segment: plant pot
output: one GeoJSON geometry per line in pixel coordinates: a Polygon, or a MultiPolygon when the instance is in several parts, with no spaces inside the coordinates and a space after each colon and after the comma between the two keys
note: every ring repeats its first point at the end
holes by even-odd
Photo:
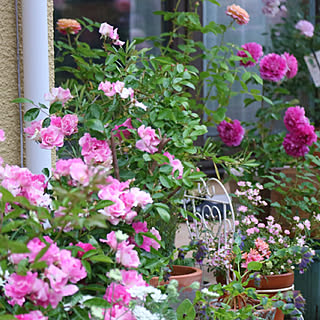
{"type": "MultiPolygon", "coordinates": [[[[265,293],[270,297],[274,296],[276,293],[280,292],[284,292],[292,290],[292,286],[294,282],[294,273],[292,272],[288,272],[288,273],[277,275],[270,275],[262,276],[261,281],[259,286],[254,285],[254,280],[250,280],[248,283],[247,287],[251,287],[256,288],[258,293],[264,294],[265,293]]],[[[281,310],[277,309],[274,319],[275,320],[280,320],[284,319],[284,315],[281,310]]]]}
{"type": "Polygon", "coordinates": [[[169,281],[160,281],[159,283],[159,277],[155,277],[151,278],[150,283],[152,286],[156,287],[162,285],[167,284],[172,280],[174,279],[178,281],[178,289],[179,289],[186,288],[184,291],[192,291],[191,287],[190,289],[185,287],[189,287],[193,282],[198,281],[201,285],[202,277],[202,270],[198,268],[194,267],[187,266],[173,265],[172,268],[173,270],[170,277],[169,281]]]}

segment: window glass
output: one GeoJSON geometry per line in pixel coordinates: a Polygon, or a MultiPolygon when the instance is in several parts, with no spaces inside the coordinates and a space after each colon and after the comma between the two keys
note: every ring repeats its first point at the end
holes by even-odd
{"type": "MultiPolygon", "coordinates": [[[[263,1],[249,0],[237,1],[237,5],[239,5],[249,13],[250,17],[250,22],[246,25],[239,25],[235,24],[234,30],[228,29],[224,37],[224,42],[226,43],[230,42],[240,46],[248,42],[255,42],[259,43],[264,47],[268,45],[268,38],[262,34],[268,32],[268,22],[262,11],[263,1]]],[[[253,104],[244,109],[243,99],[247,97],[243,95],[239,95],[230,99],[230,103],[228,107],[227,116],[233,119],[237,119],[241,121],[246,121],[251,122],[255,120],[255,112],[259,105],[258,103],[253,104]]],[[[231,5],[235,2],[232,0],[220,0],[220,7],[206,1],[204,2],[203,19],[204,24],[208,24],[211,20],[225,25],[229,25],[231,21],[231,18],[225,14],[227,6],[231,5]]],[[[211,34],[204,34],[204,43],[207,48],[209,48],[220,43],[221,39],[211,34]]],[[[208,136],[213,136],[217,135],[216,128],[209,128],[208,136]]],[[[210,101],[208,107],[214,110],[218,107],[215,101],[210,101]]],[[[233,90],[238,92],[242,90],[240,84],[233,85],[233,90]]],[[[257,67],[253,67],[250,71],[258,71],[257,67]]],[[[248,86],[250,91],[253,87],[248,86]]],[[[206,96],[206,87],[204,93],[206,96]]]]}

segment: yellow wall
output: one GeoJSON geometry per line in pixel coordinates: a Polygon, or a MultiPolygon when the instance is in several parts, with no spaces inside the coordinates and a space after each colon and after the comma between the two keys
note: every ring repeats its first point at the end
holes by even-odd
{"type": "MultiPolygon", "coordinates": [[[[18,97],[17,52],[15,7],[15,0],[0,0],[0,46],[1,50],[0,59],[0,127],[6,132],[6,142],[0,142],[0,156],[4,159],[5,163],[20,165],[20,134],[19,111],[19,106],[9,102],[18,97]]],[[[54,83],[53,60],[53,0],[48,0],[48,23],[49,41],[50,87],[53,87],[54,83]]],[[[23,49],[21,23],[21,15],[22,11],[21,6],[22,0],[19,0],[18,10],[19,14],[20,29],[19,31],[20,35],[21,77],[21,87],[23,96],[23,63],[22,59],[23,49]]]]}

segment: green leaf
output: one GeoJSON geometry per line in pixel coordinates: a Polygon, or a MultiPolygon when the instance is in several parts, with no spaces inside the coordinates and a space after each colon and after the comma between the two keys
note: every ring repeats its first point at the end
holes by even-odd
{"type": "Polygon", "coordinates": [[[254,261],[251,261],[248,265],[247,267],[248,271],[257,271],[261,270],[262,266],[262,263],[254,261]]]}
{"type": "Polygon", "coordinates": [[[62,103],[61,101],[57,101],[51,104],[49,109],[49,113],[52,114],[56,113],[62,110],[62,103]]]}
{"type": "Polygon", "coordinates": [[[251,78],[251,73],[249,72],[245,72],[244,74],[243,72],[242,79],[242,80],[246,82],[248,80],[251,78]]]}
{"type": "Polygon", "coordinates": [[[169,222],[170,218],[170,213],[166,210],[162,208],[158,207],[156,207],[156,209],[161,218],[166,222],[169,222]]]}
{"type": "Polygon", "coordinates": [[[97,205],[95,207],[96,210],[102,209],[111,205],[115,203],[109,200],[102,200],[100,201],[99,201],[97,205]]]}
{"type": "Polygon", "coordinates": [[[193,305],[189,299],[185,299],[179,306],[177,309],[177,320],[191,320],[195,319],[196,313],[193,305]]]}
{"type": "Polygon", "coordinates": [[[40,109],[38,108],[32,108],[28,110],[24,115],[24,120],[30,122],[30,121],[34,121],[38,116],[40,112],[40,109]]]}
{"type": "Polygon", "coordinates": [[[112,263],[110,264],[114,263],[112,259],[109,257],[101,254],[101,255],[92,256],[90,259],[92,261],[103,262],[108,263],[112,263]]]}
{"type": "Polygon", "coordinates": [[[97,297],[95,298],[94,298],[84,301],[84,305],[88,306],[89,307],[96,306],[94,307],[105,308],[110,308],[111,305],[106,300],[102,298],[97,297]]]}
{"type": "Polygon", "coordinates": [[[135,241],[138,246],[141,246],[142,245],[144,240],[143,236],[139,233],[136,233],[134,239],[135,237],[135,241]]]}
{"type": "Polygon", "coordinates": [[[164,187],[168,188],[171,188],[171,183],[168,177],[162,175],[160,176],[159,177],[160,182],[164,187]]]}
{"type": "Polygon", "coordinates": [[[32,100],[24,98],[17,98],[13,100],[12,99],[11,103],[27,103],[34,104],[34,102],[32,100]]]}
{"type": "Polygon", "coordinates": [[[0,320],[16,320],[16,318],[12,315],[7,314],[5,315],[0,315],[0,320]]]}
{"type": "Polygon", "coordinates": [[[91,119],[86,122],[86,126],[91,129],[99,132],[103,132],[104,130],[104,126],[102,122],[98,119],[91,119]]]}

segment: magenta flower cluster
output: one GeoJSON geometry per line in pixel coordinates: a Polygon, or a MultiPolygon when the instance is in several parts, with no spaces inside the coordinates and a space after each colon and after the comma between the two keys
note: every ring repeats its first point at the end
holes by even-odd
{"type": "MultiPolygon", "coordinates": [[[[263,50],[261,45],[255,42],[249,42],[251,43],[247,43],[241,46],[242,48],[243,49],[249,52],[251,56],[254,61],[250,61],[244,62],[242,59],[239,64],[245,67],[250,67],[255,65],[263,55],[263,50]]],[[[237,52],[237,56],[245,58],[248,58],[248,56],[246,52],[242,50],[241,50],[237,52]]]]}
{"type": "Polygon", "coordinates": [[[73,97],[70,92],[70,88],[64,89],[61,87],[57,87],[59,88],[52,88],[50,92],[45,94],[43,98],[47,101],[49,101],[50,105],[54,103],[59,101],[62,102],[62,106],[63,105],[69,100],[73,98],[73,97]]]}
{"type": "Polygon", "coordinates": [[[42,249],[49,245],[48,251],[38,260],[46,262],[47,266],[42,273],[28,271],[26,275],[21,275],[14,273],[10,275],[5,286],[5,295],[11,300],[7,301],[12,305],[17,305],[21,306],[27,301],[31,301],[34,305],[46,308],[49,304],[55,309],[64,296],[68,296],[72,295],[78,291],[78,287],[74,284],[85,278],[87,274],[80,260],[71,256],[71,251],[64,249],[61,250],[49,237],[45,236],[45,240],[48,244],[42,242],[39,238],[35,238],[29,241],[27,246],[31,253],[23,254],[11,254],[10,259],[13,264],[18,265],[21,260],[28,259],[28,263],[36,262],[36,258],[42,249]]]}
{"type": "MultiPolygon", "coordinates": [[[[249,43],[242,45],[243,49],[249,52],[251,56],[254,61],[247,61],[241,60],[239,64],[245,67],[250,67],[255,65],[260,59],[260,74],[263,79],[275,82],[278,82],[282,80],[286,77],[289,79],[293,78],[297,74],[298,68],[298,63],[296,58],[292,55],[286,52],[281,55],[274,53],[267,54],[263,57],[262,47],[260,44],[253,42],[249,43]]],[[[246,52],[242,50],[237,52],[237,55],[244,58],[249,58],[246,52]]]]}
{"type": "Polygon", "coordinates": [[[241,125],[240,121],[235,119],[236,120],[231,120],[231,122],[226,122],[228,121],[224,120],[218,125],[217,129],[220,137],[223,142],[228,146],[239,146],[244,136],[245,131],[243,127],[241,125]]]}
{"type": "Polygon", "coordinates": [[[295,157],[300,157],[304,155],[309,152],[309,147],[317,140],[317,136],[315,132],[314,126],[310,125],[309,121],[307,117],[305,117],[305,112],[303,107],[297,106],[288,108],[285,114],[284,121],[286,127],[289,132],[284,139],[283,144],[285,151],[288,155],[295,157]]]}

